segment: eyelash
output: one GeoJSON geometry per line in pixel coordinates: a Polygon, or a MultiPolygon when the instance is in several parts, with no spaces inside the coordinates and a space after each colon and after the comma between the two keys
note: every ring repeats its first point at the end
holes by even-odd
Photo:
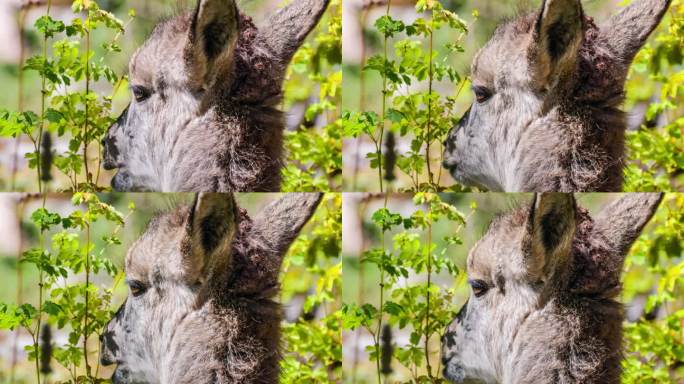
{"type": "Polygon", "coordinates": [[[131,293],[134,297],[137,297],[145,293],[147,289],[146,285],[140,281],[136,280],[129,280],[131,281],[127,281],[127,284],[131,293]]]}
{"type": "Polygon", "coordinates": [[[134,97],[137,102],[141,102],[145,100],[150,97],[151,93],[152,92],[148,89],[142,86],[132,86],[131,89],[133,93],[134,97]]]}
{"type": "Polygon", "coordinates": [[[473,86],[472,89],[475,95],[476,99],[478,103],[483,103],[490,99],[493,94],[494,93],[490,90],[484,87],[480,86],[473,86]]]}
{"type": "Polygon", "coordinates": [[[475,297],[480,297],[484,295],[489,289],[489,287],[487,283],[483,280],[470,280],[469,278],[468,282],[471,287],[472,290],[475,297]]]}

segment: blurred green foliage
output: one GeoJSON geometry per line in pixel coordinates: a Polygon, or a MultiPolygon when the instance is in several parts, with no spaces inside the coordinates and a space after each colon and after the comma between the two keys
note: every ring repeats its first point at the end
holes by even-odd
{"type": "Polygon", "coordinates": [[[301,235],[292,246],[284,262],[284,277],[282,283],[282,302],[288,302],[291,295],[298,293],[306,296],[301,314],[295,323],[284,324],[283,333],[285,357],[281,362],[281,383],[339,383],[342,379],[341,301],[342,283],[342,265],[340,260],[342,228],[341,194],[328,194],[309,225],[310,233],[301,235]]]}
{"type": "Polygon", "coordinates": [[[684,382],[684,194],[668,194],[649,226],[652,230],[643,234],[634,245],[626,261],[626,273],[624,279],[624,298],[627,303],[640,295],[646,297],[643,313],[639,320],[625,325],[626,357],[623,361],[623,383],[679,383],[684,382]]]}
{"type": "Polygon", "coordinates": [[[674,0],[665,20],[658,29],[652,42],[641,50],[633,65],[631,77],[627,84],[628,106],[638,102],[648,103],[644,122],[638,130],[628,133],[629,163],[625,173],[626,178],[624,187],[626,191],[664,191],[681,190],[684,186],[684,0],[674,0]]]}
{"type": "Polygon", "coordinates": [[[288,79],[285,85],[285,108],[297,102],[306,104],[303,121],[296,130],[285,132],[285,146],[288,152],[286,166],[283,170],[282,191],[336,191],[341,189],[342,164],[341,120],[340,115],[342,73],[341,68],[342,0],[332,0],[323,18],[307,42],[296,52],[288,72],[288,79]]]}

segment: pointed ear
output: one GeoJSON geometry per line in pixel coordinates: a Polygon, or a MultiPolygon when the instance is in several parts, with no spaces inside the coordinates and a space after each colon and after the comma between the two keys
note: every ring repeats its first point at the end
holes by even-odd
{"type": "Polygon", "coordinates": [[[644,227],[650,220],[655,213],[663,197],[663,193],[630,193],[605,207],[595,219],[595,227],[598,232],[603,235],[612,248],[623,260],[633,243],[640,234],[644,227]]]}
{"type": "Polygon", "coordinates": [[[552,87],[557,80],[574,71],[578,53],[583,37],[583,12],[580,0],[543,0],[532,34],[532,41],[529,52],[530,61],[535,83],[541,87],[552,87]]]}
{"type": "Polygon", "coordinates": [[[275,73],[279,76],[278,83],[282,82],[287,67],[295,52],[302,44],[310,32],[315,28],[327,7],[330,0],[292,0],[289,4],[272,15],[260,31],[257,39],[258,43],[270,52],[275,60],[273,64],[275,73]]]}
{"type": "Polygon", "coordinates": [[[604,24],[600,27],[600,40],[605,43],[615,56],[617,65],[621,66],[624,73],[623,80],[626,76],[633,59],[662,19],[671,3],[671,0],[634,0],[620,12],[612,17],[604,24]]]}
{"type": "Polygon", "coordinates": [[[282,259],[291,244],[299,234],[302,228],[308,221],[314,213],[323,195],[322,193],[288,193],[288,194],[266,206],[255,218],[251,235],[256,236],[263,247],[270,257],[282,259]]]}
{"type": "Polygon", "coordinates": [[[191,84],[198,88],[209,88],[223,75],[229,75],[233,59],[233,54],[239,34],[239,12],[234,0],[198,0],[197,6],[194,12],[189,31],[188,44],[185,50],[185,59],[191,84]]]}
{"type": "Polygon", "coordinates": [[[230,249],[238,223],[238,216],[232,194],[210,193],[200,193],[195,196],[194,201],[189,211],[186,221],[186,235],[182,252],[184,257],[183,261],[185,270],[190,278],[208,281],[214,274],[228,269],[231,260],[230,249]]]}
{"type": "Polygon", "coordinates": [[[523,242],[526,268],[528,276],[533,280],[545,280],[560,272],[565,270],[570,257],[575,228],[576,203],[573,195],[564,193],[536,193],[531,206],[528,218],[525,238],[523,242]]]}

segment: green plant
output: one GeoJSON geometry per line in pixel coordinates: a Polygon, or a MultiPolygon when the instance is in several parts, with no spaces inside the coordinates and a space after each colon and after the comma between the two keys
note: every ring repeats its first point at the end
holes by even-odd
{"type": "Polygon", "coordinates": [[[333,0],[330,4],[325,16],[317,28],[320,32],[314,34],[313,41],[305,43],[295,55],[289,69],[288,78],[285,87],[285,105],[289,106],[296,102],[307,103],[303,121],[296,130],[285,133],[285,146],[288,153],[288,161],[283,171],[282,191],[337,191],[341,183],[342,153],[340,112],[342,73],[339,67],[341,60],[342,0],[333,0]],[[313,126],[318,119],[325,122],[321,128],[313,126]],[[318,99],[312,102],[310,97],[318,92],[318,99]]]}
{"type": "MultiPolygon", "coordinates": [[[[409,191],[440,191],[445,189],[441,184],[441,145],[450,129],[458,120],[455,108],[455,99],[467,80],[451,64],[451,55],[463,52],[462,40],[468,32],[467,24],[456,14],[444,8],[440,1],[416,1],[415,9],[419,15],[426,14],[430,17],[419,17],[409,24],[393,18],[390,14],[391,2],[387,2],[386,14],[375,21],[375,26],[383,39],[383,53],[372,56],[366,62],[364,70],[377,72],[382,78],[382,106],[379,114],[373,111],[348,111],[344,113],[344,136],[357,138],[365,134],[373,143],[376,151],[366,154],[372,168],[377,169],[379,188],[381,192],[387,189],[383,184],[383,163],[388,152],[396,151],[391,147],[383,149],[383,142],[389,132],[410,139],[410,148],[406,153],[396,153],[396,166],[410,179],[409,191]],[[450,96],[443,96],[433,90],[436,83],[444,81],[459,84],[457,94],[450,96]],[[434,34],[443,28],[456,36],[437,50],[434,41],[434,34]],[[389,55],[389,42],[402,34],[406,35],[404,39],[393,40],[394,58],[389,55]],[[440,157],[435,157],[432,149],[439,144],[440,157]],[[417,85],[428,89],[418,91],[413,90],[417,85]]],[[[462,190],[457,185],[454,190],[462,190]]]]}
{"type": "MultiPolygon", "coordinates": [[[[41,80],[41,107],[39,112],[0,110],[0,136],[13,137],[24,135],[32,142],[35,151],[26,154],[30,168],[36,169],[39,193],[46,190],[46,183],[53,178],[49,174],[52,164],[68,178],[71,190],[99,190],[98,182],[100,166],[101,140],[114,119],[111,115],[112,97],[99,95],[90,89],[95,81],[104,80],[112,86],[112,96],[126,81],[126,77],[120,77],[105,62],[109,55],[122,51],[117,42],[124,32],[124,23],[109,12],[100,9],[96,1],[86,0],[74,0],[72,9],[76,17],[68,24],[50,17],[51,1],[47,2],[47,13],[36,20],[35,27],[42,37],[42,53],[27,59],[23,70],[37,71],[41,80]],[[111,31],[114,36],[96,50],[91,46],[93,33],[99,29],[111,31]],[[52,153],[50,134],[69,138],[68,150],[63,153],[52,153]],[[92,153],[96,146],[97,157],[92,153]]],[[[129,14],[131,18],[136,14],[131,10],[129,14]]]]}
{"type": "Polygon", "coordinates": [[[438,360],[439,348],[434,345],[456,313],[453,303],[455,288],[446,288],[432,283],[432,276],[442,273],[457,279],[461,272],[448,253],[450,246],[462,242],[459,233],[468,219],[453,206],[443,201],[438,194],[420,192],[412,198],[415,205],[422,207],[408,216],[392,212],[385,207],[373,212],[372,221],[380,233],[381,239],[379,246],[363,252],[362,264],[371,265],[379,270],[379,301],[377,306],[370,303],[346,303],[343,308],[343,327],[351,331],[361,327],[372,336],[373,343],[367,349],[376,366],[377,382],[382,383],[382,375],[388,375],[392,372],[391,361],[397,361],[408,373],[413,383],[434,383],[445,382],[439,377],[438,360]],[[444,219],[455,226],[451,234],[438,242],[432,237],[433,223],[444,219]],[[407,344],[392,343],[389,329],[397,329],[410,335],[407,344]],[[393,247],[389,250],[384,243],[385,233],[392,230],[400,230],[392,236],[393,247]]]}
{"type": "Polygon", "coordinates": [[[281,383],[323,383],[340,382],[342,377],[341,305],[340,300],[342,286],[341,282],[342,266],[339,257],[341,246],[341,194],[328,195],[310,225],[314,228],[310,234],[300,236],[292,246],[284,262],[284,276],[282,286],[282,302],[287,302],[294,294],[306,295],[301,313],[296,322],[283,325],[283,335],[285,356],[281,363],[281,383]]]}
{"type": "MultiPolygon", "coordinates": [[[[0,328],[13,330],[22,326],[33,338],[33,345],[26,347],[29,359],[35,362],[37,382],[41,382],[41,374],[50,371],[38,363],[49,364],[52,357],[42,355],[45,348],[41,348],[39,343],[44,324],[68,331],[68,341],[62,345],[52,345],[51,352],[53,358],[69,372],[72,382],[101,382],[97,377],[98,366],[93,370],[93,354],[97,358],[96,350],[89,349],[89,340],[102,334],[104,326],[113,313],[111,305],[112,292],[123,275],[105,254],[108,247],[121,244],[117,234],[124,223],[124,216],[111,206],[100,201],[97,195],[92,193],[75,193],[71,200],[76,209],[66,216],[45,209],[45,194],[42,206],[32,213],[31,220],[39,232],[38,246],[23,252],[21,262],[33,265],[38,271],[38,301],[36,306],[28,303],[7,304],[0,302],[0,328]],[[91,226],[99,220],[112,223],[115,229],[100,239],[102,246],[96,247],[91,235],[91,226]],[[92,275],[102,272],[116,279],[113,288],[101,288],[90,281],[92,275]],[[49,232],[49,243],[45,243],[49,232]]],[[[131,203],[129,210],[135,209],[131,203]]]]}
{"type": "Polygon", "coordinates": [[[661,26],[652,43],[644,47],[640,52],[632,68],[632,75],[627,87],[628,100],[631,104],[636,101],[649,103],[645,116],[645,122],[638,130],[628,133],[628,157],[631,161],[625,171],[625,191],[663,191],[676,190],[682,185],[681,176],[684,172],[684,117],[682,117],[684,101],[684,35],[684,1],[674,0],[668,16],[661,26]],[[656,127],[662,117],[665,122],[664,126],[656,127]]]}
{"type": "Polygon", "coordinates": [[[646,301],[643,314],[639,320],[625,325],[625,349],[628,353],[622,364],[624,370],[622,379],[622,383],[678,383],[684,380],[684,350],[683,337],[684,312],[682,299],[684,292],[684,196],[677,194],[668,194],[652,222],[653,231],[642,235],[632,248],[626,263],[627,272],[624,280],[626,301],[637,295],[646,296],[646,301]]]}

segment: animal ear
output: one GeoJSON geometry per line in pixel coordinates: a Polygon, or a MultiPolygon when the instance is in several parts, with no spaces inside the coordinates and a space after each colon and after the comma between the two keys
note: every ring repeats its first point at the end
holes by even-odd
{"type": "Polygon", "coordinates": [[[190,83],[197,88],[209,88],[215,83],[220,75],[229,73],[233,60],[233,53],[239,36],[239,12],[234,0],[198,0],[189,31],[189,42],[185,52],[185,58],[189,71],[190,83]]]}
{"type": "Polygon", "coordinates": [[[532,43],[528,52],[535,83],[542,87],[548,87],[553,86],[555,82],[573,71],[583,36],[583,12],[580,0],[543,0],[532,34],[532,43]]]}
{"type": "Polygon", "coordinates": [[[527,221],[526,236],[524,240],[525,269],[529,278],[534,281],[546,280],[558,272],[563,272],[566,268],[571,252],[572,242],[575,230],[576,203],[573,194],[559,193],[536,194],[532,203],[527,221]]]}
{"type": "Polygon", "coordinates": [[[184,269],[188,275],[194,278],[203,278],[208,281],[215,272],[225,270],[229,267],[231,259],[230,251],[235,232],[238,225],[238,217],[234,200],[232,194],[212,193],[199,193],[195,197],[186,221],[186,240],[183,247],[184,261],[184,269]]]}
{"type": "Polygon", "coordinates": [[[279,84],[282,82],[288,65],[297,49],[301,46],[307,36],[315,27],[329,4],[329,0],[292,0],[289,4],[272,15],[260,31],[256,43],[269,51],[275,60],[272,64],[279,84]]]}
{"type": "Polygon", "coordinates": [[[253,219],[254,225],[250,234],[262,245],[264,250],[272,260],[276,260],[278,269],[283,257],[291,244],[299,234],[302,228],[308,221],[314,213],[323,195],[322,193],[289,193],[283,197],[269,204],[253,219]]]}
{"type": "Polygon", "coordinates": [[[600,41],[606,44],[616,59],[616,64],[622,68],[622,80],[625,80],[630,66],[637,53],[646,42],[649,36],[659,24],[671,3],[671,0],[634,0],[620,12],[612,17],[600,27],[600,41]]]}
{"type": "Polygon", "coordinates": [[[604,208],[595,219],[595,229],[609,244],[612,249],[623,261],[631,246],[646,225],[655,213],[663,197],[663,193],[630,193],[604,208]]]}

